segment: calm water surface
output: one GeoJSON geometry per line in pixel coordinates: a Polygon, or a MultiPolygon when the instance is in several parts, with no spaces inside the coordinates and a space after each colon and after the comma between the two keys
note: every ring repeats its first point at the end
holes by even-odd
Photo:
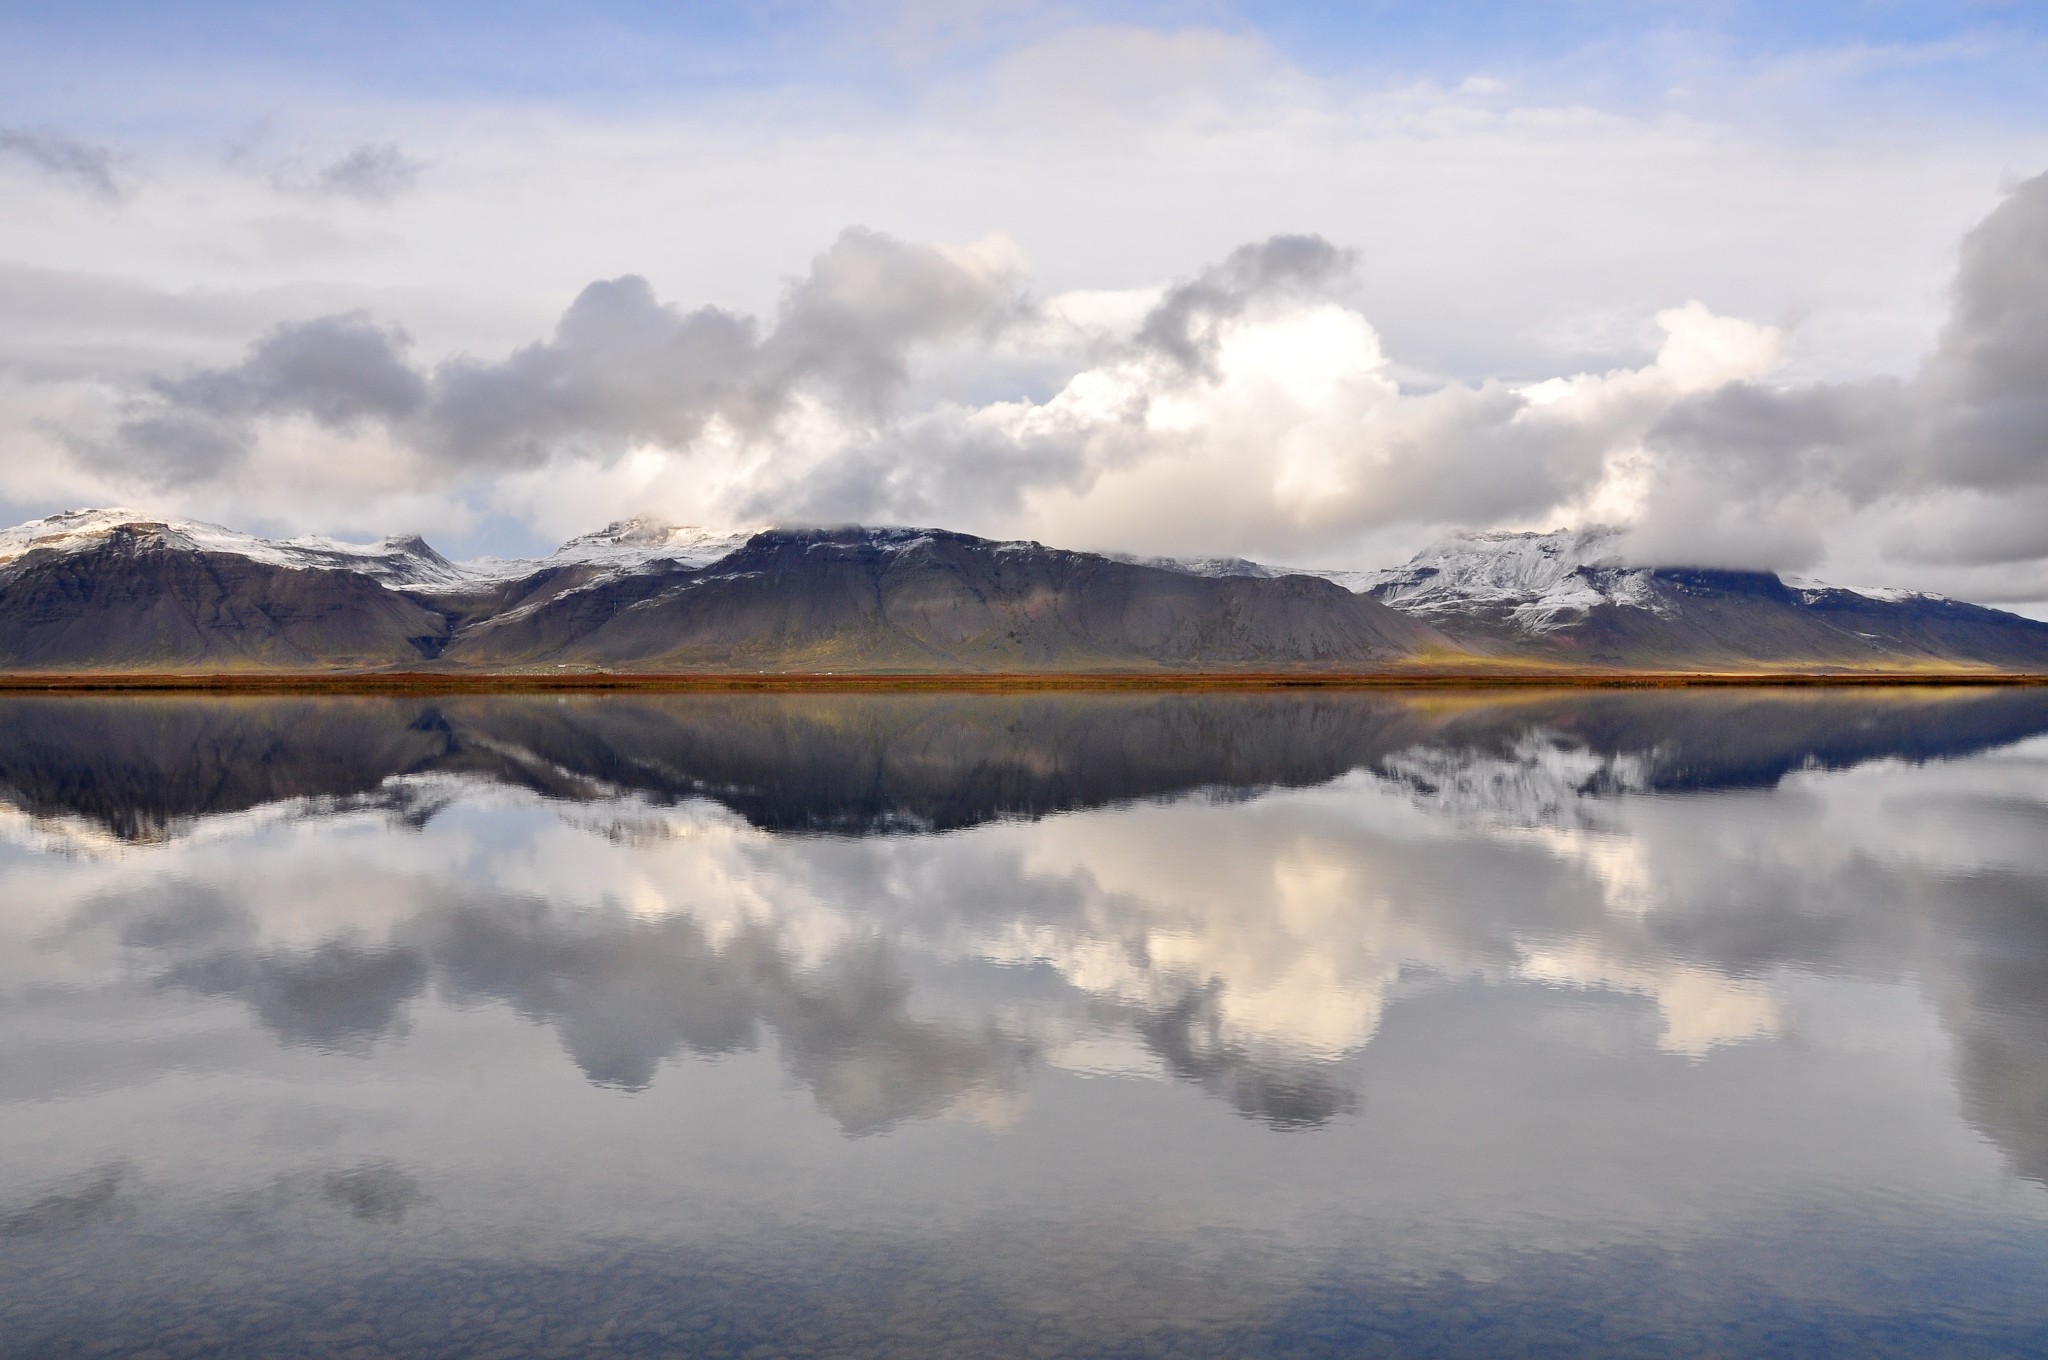
{"type": "Polygon", "coordinates": [[[10,1355],[1807,1355],[2048,1354],[2048,693],[1920,690],[1889,693],[363,699],[8,699],[0,702],[0,1351],[10,1355]]]}

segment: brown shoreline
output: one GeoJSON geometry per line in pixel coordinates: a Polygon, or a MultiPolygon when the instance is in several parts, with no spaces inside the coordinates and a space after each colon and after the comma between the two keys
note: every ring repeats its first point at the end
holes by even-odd
{"type": "Polygon", "coordinates": [[[235,694],[730,692],[961,692],[1515,688],[1578,688],[2048,686],[2048,673],[1949,671],[1774,672],[1432,669],[1373,672],[773,673],[654,673],[300,672],[94,672],[0,674],[0,693],[201,692],[235,694]]]}

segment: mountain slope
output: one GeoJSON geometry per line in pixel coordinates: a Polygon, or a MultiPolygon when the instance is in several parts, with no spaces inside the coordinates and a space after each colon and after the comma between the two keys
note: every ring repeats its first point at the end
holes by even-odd
{"type": "Polygon", "coordinates": [[[466,626],[446,651],[448,661],[483,667],[577,664],[641,670],[802,669],[1029,671],[1182,668],[1255,669],[1373,667],[1447,645],[1437,630],[1372,601],[1312,578],[1207,578],[1083,554],[934,530],[765,531],[710,566],[614,573],[466,626]]]}
{"type": "Polygon", "coordinates": [[[27,671],[471,667],[484,669],[595,668],[633,671],[806,670],[912,671],[1373,668],[1450,646],[1431,626],[1310,577],[1213,580],[1097,556],[934,531],[852,529],[724,535],[630,520],[574,541],[544,560],[451,564],[415,538],[364,546],[306,539],[277,543],[194,522],[149,519],[124,511],[84,511],[0,531],[0,668],[27,671]]]}
{"type": "Polygon", "coordinates": [[[451,563],[415,537],[358,545],[323,539],[267,540],[200,523],[108,511],[77,511],[0,531],[0,668],[20,671],[448,668],[490,670],[989,672],[1375,670],[1406,663],[1548,665],[1651,670],[2048,670],[2048,623],[1935,596],[1790,583],[1769,573],[1625,564],[1620,531],[1597,528],[1548,534],[1488,533],[1447,538],[1391,571],[1303,573],[1228,557],[1187,561],[1101,556],[933,530],[851,528],[724,533],[629,519],[576,539],[546,558],[451,563]]]}
{"type": "Polygon", "coordinates": [[[0,667],[34,671],[359,668],[413,664],[438,653],[449,632],[442,613],[383,583],[377,566],[283,565],[259,555],[222,549],[164,522],[127,521],[60,543],[30,543],[0,564],[0,667]]]}
{"type": "MultiPolygon", "coordinates": [[[[1809,583],[1789,584],[1773,573],[1625,564],[1622,530],[1596,527],[1543,534],[1495,532],[1453,536],[1428,546],[1401,567],[1379,571],[1317,573],[1433,625],[1467,650],[1492,656],[1601,667],[1653,669],[1856,669],[1951,668],[2048,671],[2048,623],[1940,597],[1899,591],[1862,591],[1809,583]]],[[[1251,569],[1278,576],[1280,569],[1230,561],[1180,563],[1182,570],[1240,575],[1251,569]]]]}

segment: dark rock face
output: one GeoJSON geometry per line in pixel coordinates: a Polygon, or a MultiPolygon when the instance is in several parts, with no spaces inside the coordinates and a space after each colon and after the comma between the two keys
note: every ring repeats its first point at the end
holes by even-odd
{"type": "Polygon", "coordinates": [[[1382,665],[1447,643],[1433,628],[1314,577],[1211,579],[1032,545],[1001,544],[954,533],[854,530],[763,533],[712,566],[607,577],[467,626],[446,649],[448,660],[486,668],[567,663],[628,670],[851,669],[886,671],[1000,671],[1348,668],[1382,665]]]}
{"type": "Polygon", "coordinates": [[[65,552],[32,551],[0,568],[0,668],[43,671],[98,669],[299,669],[404,665],[437,655],[449,632],[444,616],[412,596],[390,591],[360,573],[342,569],[276,567],[238,554],[193,551],[140,524],[119,529],[89,548],[65,552]]]}

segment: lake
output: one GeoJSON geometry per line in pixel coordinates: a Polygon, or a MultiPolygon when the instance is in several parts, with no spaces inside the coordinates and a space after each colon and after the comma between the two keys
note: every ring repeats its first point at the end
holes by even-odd
{"type": "Polygon", "coordinates": [[[2036,1355],[2048,1352],[2048,690],[332,697],[9,697],[0,709],[0,1352],[66,1355],[2036,1355]]]}

